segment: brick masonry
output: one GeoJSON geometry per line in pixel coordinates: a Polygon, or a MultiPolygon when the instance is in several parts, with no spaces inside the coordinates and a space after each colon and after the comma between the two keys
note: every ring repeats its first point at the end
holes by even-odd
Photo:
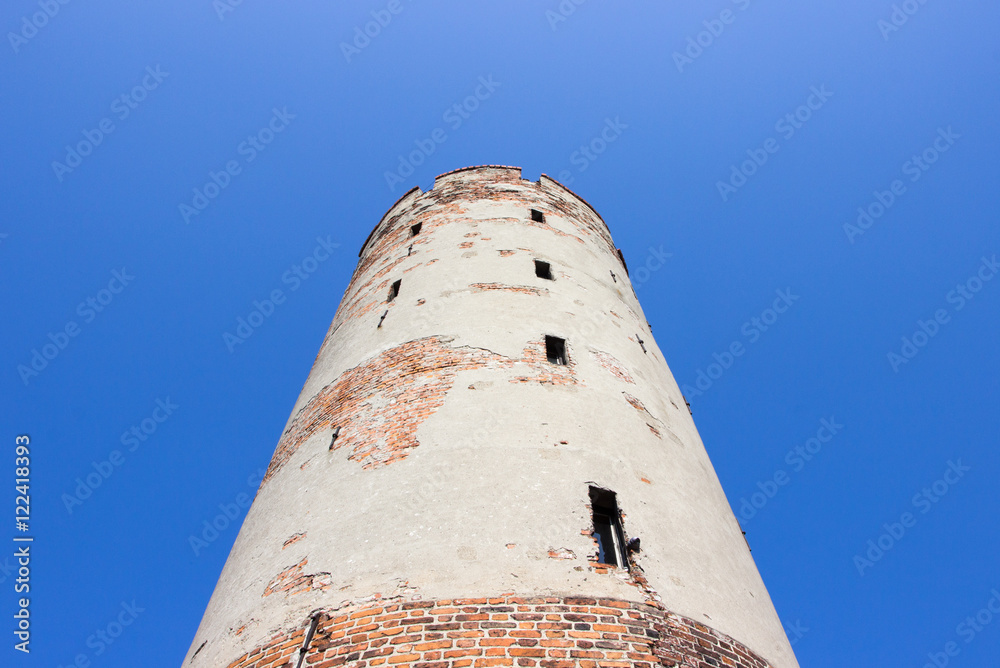
{"type": "MultiPolygon", "coordinates": [[[[499,666],[537,666],[543,668],[654,668],[659,667],[708,668],[770,668],[767,662],[740,643],[696,621],[646,605],[611,599],[547,597],[525,598],[509,595],[492,598],[421,601],[385,600],[321,613],[302,665],[311,668],[397,666],[420,668],[449,668],[499,666]]],[[[275,635],[265,644],[229,663],[229,668],[295,668],[310,621],[305,619],[301,628],[275,635]]]]}
{"type": "Polygon", "coordinates": [[[537,383],[553,385],[578,385],[572,358],[567,366],[557,366],[547,362],[544,340],[529,342],[519,358],[511,358],[479,348],[453,347],[447,337],[426,337],[394,347],[345,372],[333,383],[318,394],[301,409],[283,433],[264,479],[265,484],[285,464],[305,441],[320,432],[340,426],[341,431],[330,450],[348,450],[348,459],[359,462],[364,469],[382,466],[405,458],[409,449],[420,445],[415,434],[421,423],[442,406],[458,372],[483,368],[505,369],[526,368],[529,373],[513,376],[510,383],[537,383]]]}

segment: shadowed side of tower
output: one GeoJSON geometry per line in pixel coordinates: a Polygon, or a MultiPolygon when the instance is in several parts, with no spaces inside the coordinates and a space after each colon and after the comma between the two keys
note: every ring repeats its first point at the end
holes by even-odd
{"type": "Polygon", "coordinates": [[[674,379],[646,324],[623,262],[602,219],[586,202],[544,174],[537,183],[522,179],[516,167],[476,167],[443,174],[429,192],[409,191],[385,215],[363,246],[359,262],[217,585],[184,665],[250,668],[419,665],[428,666],[798,666],[674,379]]]}

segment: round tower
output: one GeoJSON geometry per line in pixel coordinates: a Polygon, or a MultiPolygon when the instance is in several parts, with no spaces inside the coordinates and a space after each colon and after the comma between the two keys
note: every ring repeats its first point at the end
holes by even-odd
{"type": "Polygon", "coordinates": [[[624,262],[600,216],[584,200],[544,174],[537,183],[522,179],[518,168],[485,165],[439,175],[431,191],[410,190],[389,210],[366,240],[356,268],[234,546],[183,665],[187,668],[327,668],[333,666],[713,666],[790,668],[798,665],[678,387],[643,317],[624,262]]]}

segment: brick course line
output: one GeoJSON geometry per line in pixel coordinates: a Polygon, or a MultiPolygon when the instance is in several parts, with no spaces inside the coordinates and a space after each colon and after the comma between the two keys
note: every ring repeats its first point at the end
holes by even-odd
{"type": "MultiPolygon", "coordinates": [[[[400,602],[382,601],[329,613],[321,616],[304,663],[311,668],[327,667],[366,668],[378,666],[405,666],[415,668],[460,668],[464,666],[537,666],[541,668],[578,668],[587,665],[602,668],[771,668],[767,661],[737,641],[701,623],[642,604],[608,599],[574,598],[524,598],[511,595],[487,599],[400,602]],[[405,615],[406,635],[395,635],[389,644],[373,645],[388,621],[399,619],[400,611],[405,615]],[[568,629],[580,623],[592,624],[592,631],[568,633],[566,638],[535,640],[542,632],[558,625],[568,629]],[[520,627],[486,621],[498,610],[518,612],[511,615],[520,621],[520,627]],[[463,618],[462,631],[436,632],[451,617],[463,618]],[[563,611],[554,614],[550,611],[557,607],[563,611]],[[553,615],[563,622],[552,621],[553,615]]],[[[274,635],[264,644],[230,663],[227,668],[293,668],[305,630],[299,628],[274,635]]]]}

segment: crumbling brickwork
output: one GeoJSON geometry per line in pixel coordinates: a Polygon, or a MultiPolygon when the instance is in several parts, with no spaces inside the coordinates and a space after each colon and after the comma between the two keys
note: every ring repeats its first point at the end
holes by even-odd
{"type": "Polygon", "coordinates": [[[364,469],[382,466],[405,458],[409,449],[420,445],[415,434],[421,423],[442,406],[458,372],[482,368],[511,369],[519,362],[526,364],[528,373],[511,378],[511,383],[537,383],[553,385],[578,385],[573,361],[563,367],[547,362],[544,340],[527,343],[520,358],[511,358],[479,348],[450,346],[451,340],[445,337],[428,337],[408,342],[388,350],[345,372],[332,384],[320,392],[300,410],[282,435],[264,479],[265,484],[284,465],[304,442],[317,433],[337,427],[342,428],[331,449],[349,451],[348,459],[359,462],[364,469]]]}
{"type": "MultiPolygon", "coordinates": [[[[542,668],[770,668],[767,662],[740,643],[696,621],[646,605],[611,599],[503,596],[492,598],[400,602],[384,601],[322,614],[302,665],[312,668],[398,666],[418,668],[450,668],[500,666],[536,666],[542,668]]],[[[304,641],[304,627],[275,636],[266,644],[231,662],[227,668],[294,668],[304,641]]]]}

